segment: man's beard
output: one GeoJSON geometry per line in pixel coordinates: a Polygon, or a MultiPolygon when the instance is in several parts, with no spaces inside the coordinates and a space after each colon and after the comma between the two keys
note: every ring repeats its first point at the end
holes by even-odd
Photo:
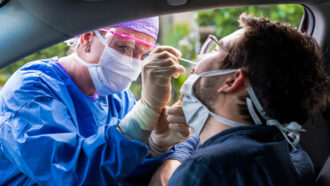
{"type": "Polygon", "coordinates": [[[217,90],[219,87],[219,78],[213,77],[206,77],[205,81],[204,82],[202,86],[201,81],[201,79],[200,79],[195,83],[193,88],[195,96],[199,99],[201,103],[205,105],[210,111],[214,112],[214,105],[217,99],[217,90]]]}

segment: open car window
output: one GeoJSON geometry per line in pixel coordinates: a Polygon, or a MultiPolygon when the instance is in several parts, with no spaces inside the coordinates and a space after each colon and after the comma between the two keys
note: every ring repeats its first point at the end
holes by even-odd
{"type": "MultiPolygon", "coordinates": [[[[288,23],[298,28],[304,15],[304,8],[302,5],[292,4],[286,4],[284,5],[276,5],[254,6],[227,8],[205,10],[165,15],[160,17],[160,31],[158,37],[157,44],[162,45],[167,45],[172,46],[178,49],[182,52],[182,58],[195,61],[197,56],[200,51],[201,46],[208,36],[209,34],[213,34],[219,38],[221,38],[233,32],[239,28],[237,21],[238,16],[244,12],[251,15],[260,16],[264,16],[270,18],[270,20],[288,23]]],[[[3,86],[9,77],[20,67],[26,63],[31,61],[49,58],[56,56],[61,57],[73,52],[74,47],[69,47],[64,41],[55,45],[31,55],[2,69],[0,72],[0,85],[3,86]]],[[[186,74],[182,75],[178,78],[173,80],[172,84],[174,88],[173,89],[172,100],[170,104],[176,101],[179,97],[179,90],[185,80],[188,76],[192,65],[188,63],[181,61],[182,65],[186,66],[186,74]]],[[[130,46],[123,49],[123,46],[112,46],[117,48],[117,50],[126,50],[134,45],[136,49],[141,48],[141,46],[150,47],[139,42],[139,41],[119,35],[120,33],[114,34],[109,32],[107,37],[112,37],[116,40],[119,40],[123,43],[129,43],[130,46]]],[[[140,96],[141,88],[141,82],[139,78],[130,88],[137,100],[140,96]]],[[[104,30],[101,30],[101,32],[105,38],[106,34],[104,30]]]]}

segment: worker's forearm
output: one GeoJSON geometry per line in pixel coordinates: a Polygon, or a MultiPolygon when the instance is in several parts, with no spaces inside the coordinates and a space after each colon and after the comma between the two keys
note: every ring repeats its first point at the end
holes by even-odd
{"type": "Polygon", "coordinates": [[[138,101],[131,111],[127,114],[123,120],[119,123],[118,127],[119,131],[120,131],[129,138],[139,140],[144,143],[148,142],[148,138],[155,125],[158,121],[160,114],[154,111],[145,105],[140,101],[138,101]]]}

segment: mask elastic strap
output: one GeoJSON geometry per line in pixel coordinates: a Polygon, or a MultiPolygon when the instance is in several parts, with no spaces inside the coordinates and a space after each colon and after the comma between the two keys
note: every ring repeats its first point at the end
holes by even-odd
{"type": "Polygon", "coordinates": [[[216,76],[223,75],[235,72],[236,71],[238,70],[236,69],[227,69],[223,70],[216,70],[204,72],[199,75],[201,77],[207,77],[216,76]]]}
{"type": "Polygon", "coordinates": [[[259,117],[255,111],[253,107],[253,104],[250,98],[247,97],[246,100],[247,105],[248,109],[249,112],[253,120],[256,125],[262,125],[262,123],[259,117]]]}
{"type": "Polygon", "coordinates": [[[270,119],[266,114],[266,113],[263,109],[254,92],[252,88],[249,84],[250,83],[246,83],[247,90],[249,95],[250,95],[251,99],[257,110],[264,119],[266,120],[270,119]]]}
{"type": "Polygon", "coordinates": [[[299,141],[300,140],[300,136],[299,132],[303,132],[307,131],[305,130],[296,122],[290,122],[290,123],[283,126],[276,120],[272,119],[269,120],[268,119],[266,124],[269,126],[274,126],[278,128],[279,129],[286,140],[292,147],[295,151],[297,150],[295,146],[299,141]],[[294,140],[293,142],[289,139],[288,134],[289,132],[292,136],[293,135],[294,140]]]}
{"type": "Polygon", "coordinates": [[[247,124],[242,123],[231,120],[228,119],[214,113],[210,111],[209,112],[211,116],[212,116],[219,121],[224,124],[228,126],[234,127],[243,126],[247,126],[247,124]]]}
{"type": "Polygon", "coordinates": [[[76,60],[83,65],[88,67],[93,66],[97,66],[97,64],[91,64],[87,63],[82,59],[80,58],[76,52],[73,54],[76,60]]]}
{"type": "MultiPolygon", "coordinates": [[[[209,112],[211,116],[212,116],[219,121],[224,124],[228,126],[234,127],[243,126],[247,126],[247,124],[242,123],[231,120],[228,119],[216,114],[212,112],[207,108],[204,106],[209,112]]],[[[209,77],[223,75],[235,72],[238,70],[236,69],[226,69],[222,70],[218,70],[208,71],[200,74],[199,77],[209,77]]],[[[196,81],[198,78],[195,80],[196,81]]],[[[198,100],[197,97],[196,99],[198,100]]],[[[203,105],[202,102],[201,104],[203,105]]]]}
{"type": "MultiPolygon", "coordinates": [[[[287,142],[291,145],[294,150],[297,150],[295,146],[299,141],[300,137],[299,131],[300,132],[304,132],[305,130],[296,122],[290,122],[289,124],[281,125],[278,121],[274,119],[270,119],[270,117],[266,115],[266,114],[256,96],[251,86],[246,81],[246,84],[247,90],[252,100],[252,103],[256,106],[257,110],[260,114],[266,121],[266,125],[269,126],[274,126],[278,128],[287,142]],[[288,134],[289,132],[292,136],[293,135],[294,140],[293,142],[289,139],[288,134]]],[[[248,105],[248,100],[247,103],[248,105]]],[[[252,108],[251,111],[253,108],[252,106],[252,108]]]]}
{"type": "Polygon", "coordinates": [[[94,31],[95,34],[102,44],[106,47],[108,47],[108,45],[102,36],[98,31],[94,31]]]}

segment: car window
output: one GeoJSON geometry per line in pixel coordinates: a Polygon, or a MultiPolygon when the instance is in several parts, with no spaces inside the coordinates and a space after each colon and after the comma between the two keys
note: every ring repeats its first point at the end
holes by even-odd
{"type": "MultiPolygon", "coordinates": [[[[183,58],[195,61],[200,49],[201,45],[205,41],[209,34],[213,34],[220,38],[226,36],[239,28],[237,21],[238,16],[244,12],[256,16],[264,16],[273,21],[286,22],[298,28],[304,14],[304,10],[303,6],[294,4],[286,4],[284,5],[251,6],[244,7],[226,8],[205,10],[160,16],[160,31],[157,42],[160,45],[170,45],[180,50],[183,58]]],[[[67,55],[69,47],[66,43],[62,42],[44,50],[40,51],[6,67],[0,71],[0,86],[3,86],[10,76],[21,66],[28,62],[36,60],[50,58],[55,56],[60,57],[67,55]]],[[[171,97],[172,99],[169,105],[178,100],[180,93],[178,91],[189,74],[191,68],[191,64],[183,62],[182,63],[186,68],[186,73],[177,78],[172,80],[173,91],[171,97]]],[[[130,89],[138,100],[139,99],[142,86],[140,78],[130,86],[130,89]]],[[[134,40],[137,47],[139,43],[134,40]]]]}

